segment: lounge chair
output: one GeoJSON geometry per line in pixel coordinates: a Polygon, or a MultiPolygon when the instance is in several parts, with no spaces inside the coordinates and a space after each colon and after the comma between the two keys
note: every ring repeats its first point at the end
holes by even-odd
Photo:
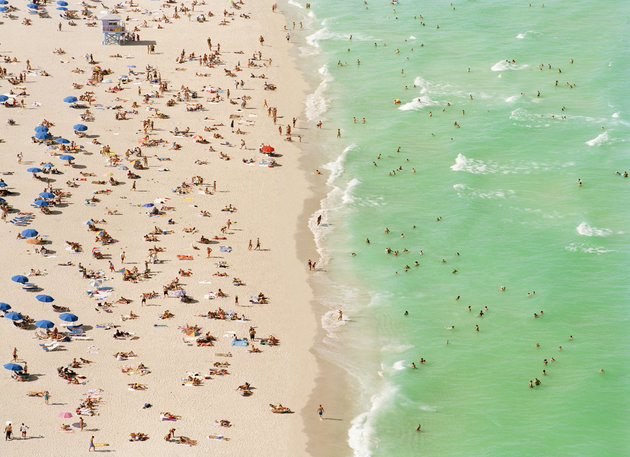
{"type": "Polygon", "coordinates": [[[50,344],[40,344],[40,345],[44,351],[48,352],[53,351],[60,347],[61,346],[58,342],[54,342],[50,344]]]}

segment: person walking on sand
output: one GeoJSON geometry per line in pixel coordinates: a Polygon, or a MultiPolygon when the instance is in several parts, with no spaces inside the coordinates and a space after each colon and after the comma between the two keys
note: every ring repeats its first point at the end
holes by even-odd
{"type": "Polygon", "coordinates": [[[126,255],[125,251],[122,251],[120,255],[120,259],[122,264],[126,263],[125,262],[126,255]]]}
{"type": "Polygon", "coordinates": [[[49,404],[50,394],[47,390],[45,392],[44,390],[44,395],[43,395],[46,406],[47,405],[49,404]]]}
{"type": "Polygon", "coordinates": [[[95,451],[94,436],[91,436],[90,441],[89,448],[89,452],[93,451],[93,450],[95,451]]]}
{"type": "Polygon", "coordinates": [[[15,347],[14,346],[13,355],[13,362],[17,362],[18,356],[17,348],[15,347]]]}
{"type": "Polygon", "coordinates": [[[260,240],[261,239],[257,238],[256,245],[254,249],[255,250],[259,250],[261,249],[261,245],[260,240]]]}
{"type": "Polygon", "coordinates": [[[323,406],[320,404],[317,410],[317,413],[319,416],[320,421],[323,420],[323,416],[324,410],[323,406]]]}
{"type": "Polygon", "coordinates": [[[252,246],[252,241],[250,238],[248,246],[248,250],[252,250],[253,244],[252,246]]]}
{"type": "Polygon", "coordinates": [[[11,422],[7,422],[7,423],[5,427],[5,441],[13,439],[12,438],[12,427],[11,422]]]}
{"type": "Polygon", "coordinates": [[[22,439],[26,439],[27,437],[27,430],[30,428],[23,423],[22,423],[20,427],[20,428],[22,439]]]}

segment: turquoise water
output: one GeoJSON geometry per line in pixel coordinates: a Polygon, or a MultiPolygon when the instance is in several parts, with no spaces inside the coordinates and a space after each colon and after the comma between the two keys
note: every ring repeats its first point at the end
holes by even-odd
{"type": "Polygon", "coordinates": [[[300,49],[303,66],[321,70],[313,79],[317,88],[307,101],[307,116],[325,122],[317,140],[329,193],[322,203],[323,225],[312,227],[322,252],[319,300],[331,309],[321,320],[328,333],[321,351],[357,378],[357,413],[347,434],[355,456],[630,456],[630,364],[628,258],[630,250],[629,179],[614,173],[628,170],[630,127],[628,25],[630,3],[614,0],[602,5],[586,0],[541,3],[488,1],[444,2],[376,2],[317,0],[307,12],[299,2],[290,2],[306,18],[309,37],[300,49]],[[537,377],[543,384],[530,389],[527,383],[537,377]],[[345,321],[337,321],[337,309],[344,310],[345,321]]]}

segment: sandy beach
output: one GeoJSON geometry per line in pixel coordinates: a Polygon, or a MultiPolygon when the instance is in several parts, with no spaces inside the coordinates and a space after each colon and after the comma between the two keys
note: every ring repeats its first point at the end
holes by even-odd
{"type": "Polygon", "coordinates": [[[311,396],[319,370],[312,349],[318,327],[304,257],[315,251],[307,234],[304,204],[312,196],[304,167],[300,168],[301,145],[312,141],[307,123],[301,118],[306,85],[290,55],[292,34],[298,34],[268,0],[215,5],[142,1],[132,4],[72,3],[66,7],[77,19],[61,18],[56,4],[40,5],[50,17],[28,11],[26,5],[2,14],[0,94],[7,95],[7,107],[0,107],[0,169],[7,210],[0,225],[3,241],[1,300],[25,319],[1,321],[3,364],[27,365],[28,376],[5,368],[0,379],[3,398],[1,421],[11,422],[14,438],[2,445],[4,455],[45,455],[53,449],[69,456],[87,453],[92,435],[98,452],[115,452],[121,455],[305,455],[308,438],[305,432],[316,418],[317,403],[311,396]],[[117,13],[136,40],[123,45],[104,46],[99,18],[117,13]],[[271,405],[281,405],[293,413],[273,413],[271,405]],[[27,439],[20,439],[21,423],[28,425],[27,439]]]}

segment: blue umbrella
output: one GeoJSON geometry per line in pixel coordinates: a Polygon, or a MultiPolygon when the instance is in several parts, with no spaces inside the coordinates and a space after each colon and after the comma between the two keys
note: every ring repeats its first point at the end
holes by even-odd
{"type": "Polygon", "coordinates": [[[73,126],[73,129],[76,131],[81,131],[79,132],[87,131],[88,129],[88,127],[86,125],[82,124],[77,124],[73,126]]]}
{"type": "Polygon", "coordinates": [[[41,166],[44,168],[52,168],[53,166],[53,164],[51,163],[47,163],[41,166]]]}
{"type": "Polygon", "coordinates": [[[46,140],[50,138],[51,138],[51,134],[48,132],[40,131],[35,134],[35,138],[39,140],[46,140]]]}
{"type": "Polygon", "coordinates": [[[9,304],[3,302],[1,303],[0,304],[0,311],[7,311],[12,308],[11,307],[9,304]]]}
{"type": "Polygon", "coordinates": [[[55,9],[63,11],[67,11],[67,8],[65,7],[58,7],[55,9]]]}
{"type": "Polygon", "coordinates": [[[71,313],[64,313],[59,316],[59,318],[62,320],[66,322],[74,322],[78,321],[78,316],[75,315],[71,313]]]}
{"type": "Polygon", "coordinates": [[[55,325],[52,321],[46,320],[40,320],[35,323],[36,327],[40,328],[49,329],[54,327],[55,325]]]}
{"type": "Polygon", "coordinates": [[[152,207],[155,205],[152,203],[145,203],[147,204],[143,204],[142,207],[152,207]]]}
{"type": "Polygon", "coordinates": [[[49,130],[50,129],[46,126],[42,125],[39,125],[34,128],[35,133],[36,132],[48,132],[49,130]]]}
{"type": "Polygon", "coordinates": [[[59,158],[60,160],[69,161],[75,160],[75,157],[70,155],[63,155],[59,156],[59,158]]]}
{"type": "Polygon", "coordinates": [[[63,101],[67,103],[73,103],[78,101],[77,97],[73,96],[68,96],[63,99],[63,101]]]}
{"type": "Polygon", "coordinates": [[[4,181],[0,181],[0,188],[6,187],[8,186],[4,181]]]}
{"type": "Polygon", "coordinates": [[[43,171],[42,169],[36,167],[32,167],[27,169],[27,172],[35,173],[39,173],[43,171]]]}
{"type": "Polygon", "coordinates": [[[57,138],[53,141],[57,142],[55,143],[66,144],[70,143],[70,141],[64,138],[57,138]]]}
{"type": "Polygon", "coordinates": [[[20,313],[14,312],[10,312],[5,314],[5,318],[15,321],[22,320],[23,318],[23,317],[20,313]]]}
{"type": "Polygon", "coordinates": [[[38,194],[40,195],[39,196],[46,199],[51,199],[55,198],[55,195],[53,193],[49,192],[42,192],[38,194]]]}
{"type": "Polygon", "coordinates": [[[29,282],[29,278],[27,276],[21,275],[16,275],[11,278],[11,280],[15,282],[24,284],[25,283],[29,282]]]}
{"type": "Polygon", "coordinates": [[[131,68],[136,68],[136,65],[129,65],[126,67],[131,68]]]}
{"type": "Polygon", "coordinates": [[[68,6],[68,3],[67,2],[63,0],[56,1],[57,5],[62,6],[68,6]]]}
{"type": "Polygon", "coordinates": [[[5,5],[9,3],[7,0],[0,0],[0,5],[5,5]]]}
{"type": "Polygon", "coordinates": [[[29,3],[28,5],[27,3],[27,7],[33,9],[38,9],[38,5],[33,3],[29,3]]]}
{"type": "Polygon", "coordinates": [[[6,203],[6,200],[4,198],[0,198],[0,203],[6,203]]]}
{"type": "Polygon", "coordinates": [[[4,102],[8,100],[9,98],[8,96],[4,95],[0,95],[0,102],[4,102]]]}
{"type": "Polygon", "coordinates": [[[38,234],[37,230],[33,229],[26,229],[21,232],[21,234],[22,236],[27,238],[36,237],[38,234]]]}
{"type": "Polygon", "coordinates": [[[4,364],[3,366],[5,369],[17,372],[23,370],[23,368],[21,365],[13,363],[6,363],[8,364],[4,364]]]}
{"type": "Polygon", "coordinates": [[[43,200],[35,200],[33,204],[40,207],[45,207],[49,206],[49,203],[47,201],[43,200]]]}
{"type": "Polygon", "coordinates": [[[42,294],[36,296],[36,299],[41,302],[53,302],[54,300],[51,296],[42,294]]]}
{"type": "MultiPolygon", "coordinates": [[[[8,11],[8,8],[3,6],[0,6],[0,12],[4,12],[8,11]]],[[[5,101],[7,100],[2,100],[5,101]]]]}

